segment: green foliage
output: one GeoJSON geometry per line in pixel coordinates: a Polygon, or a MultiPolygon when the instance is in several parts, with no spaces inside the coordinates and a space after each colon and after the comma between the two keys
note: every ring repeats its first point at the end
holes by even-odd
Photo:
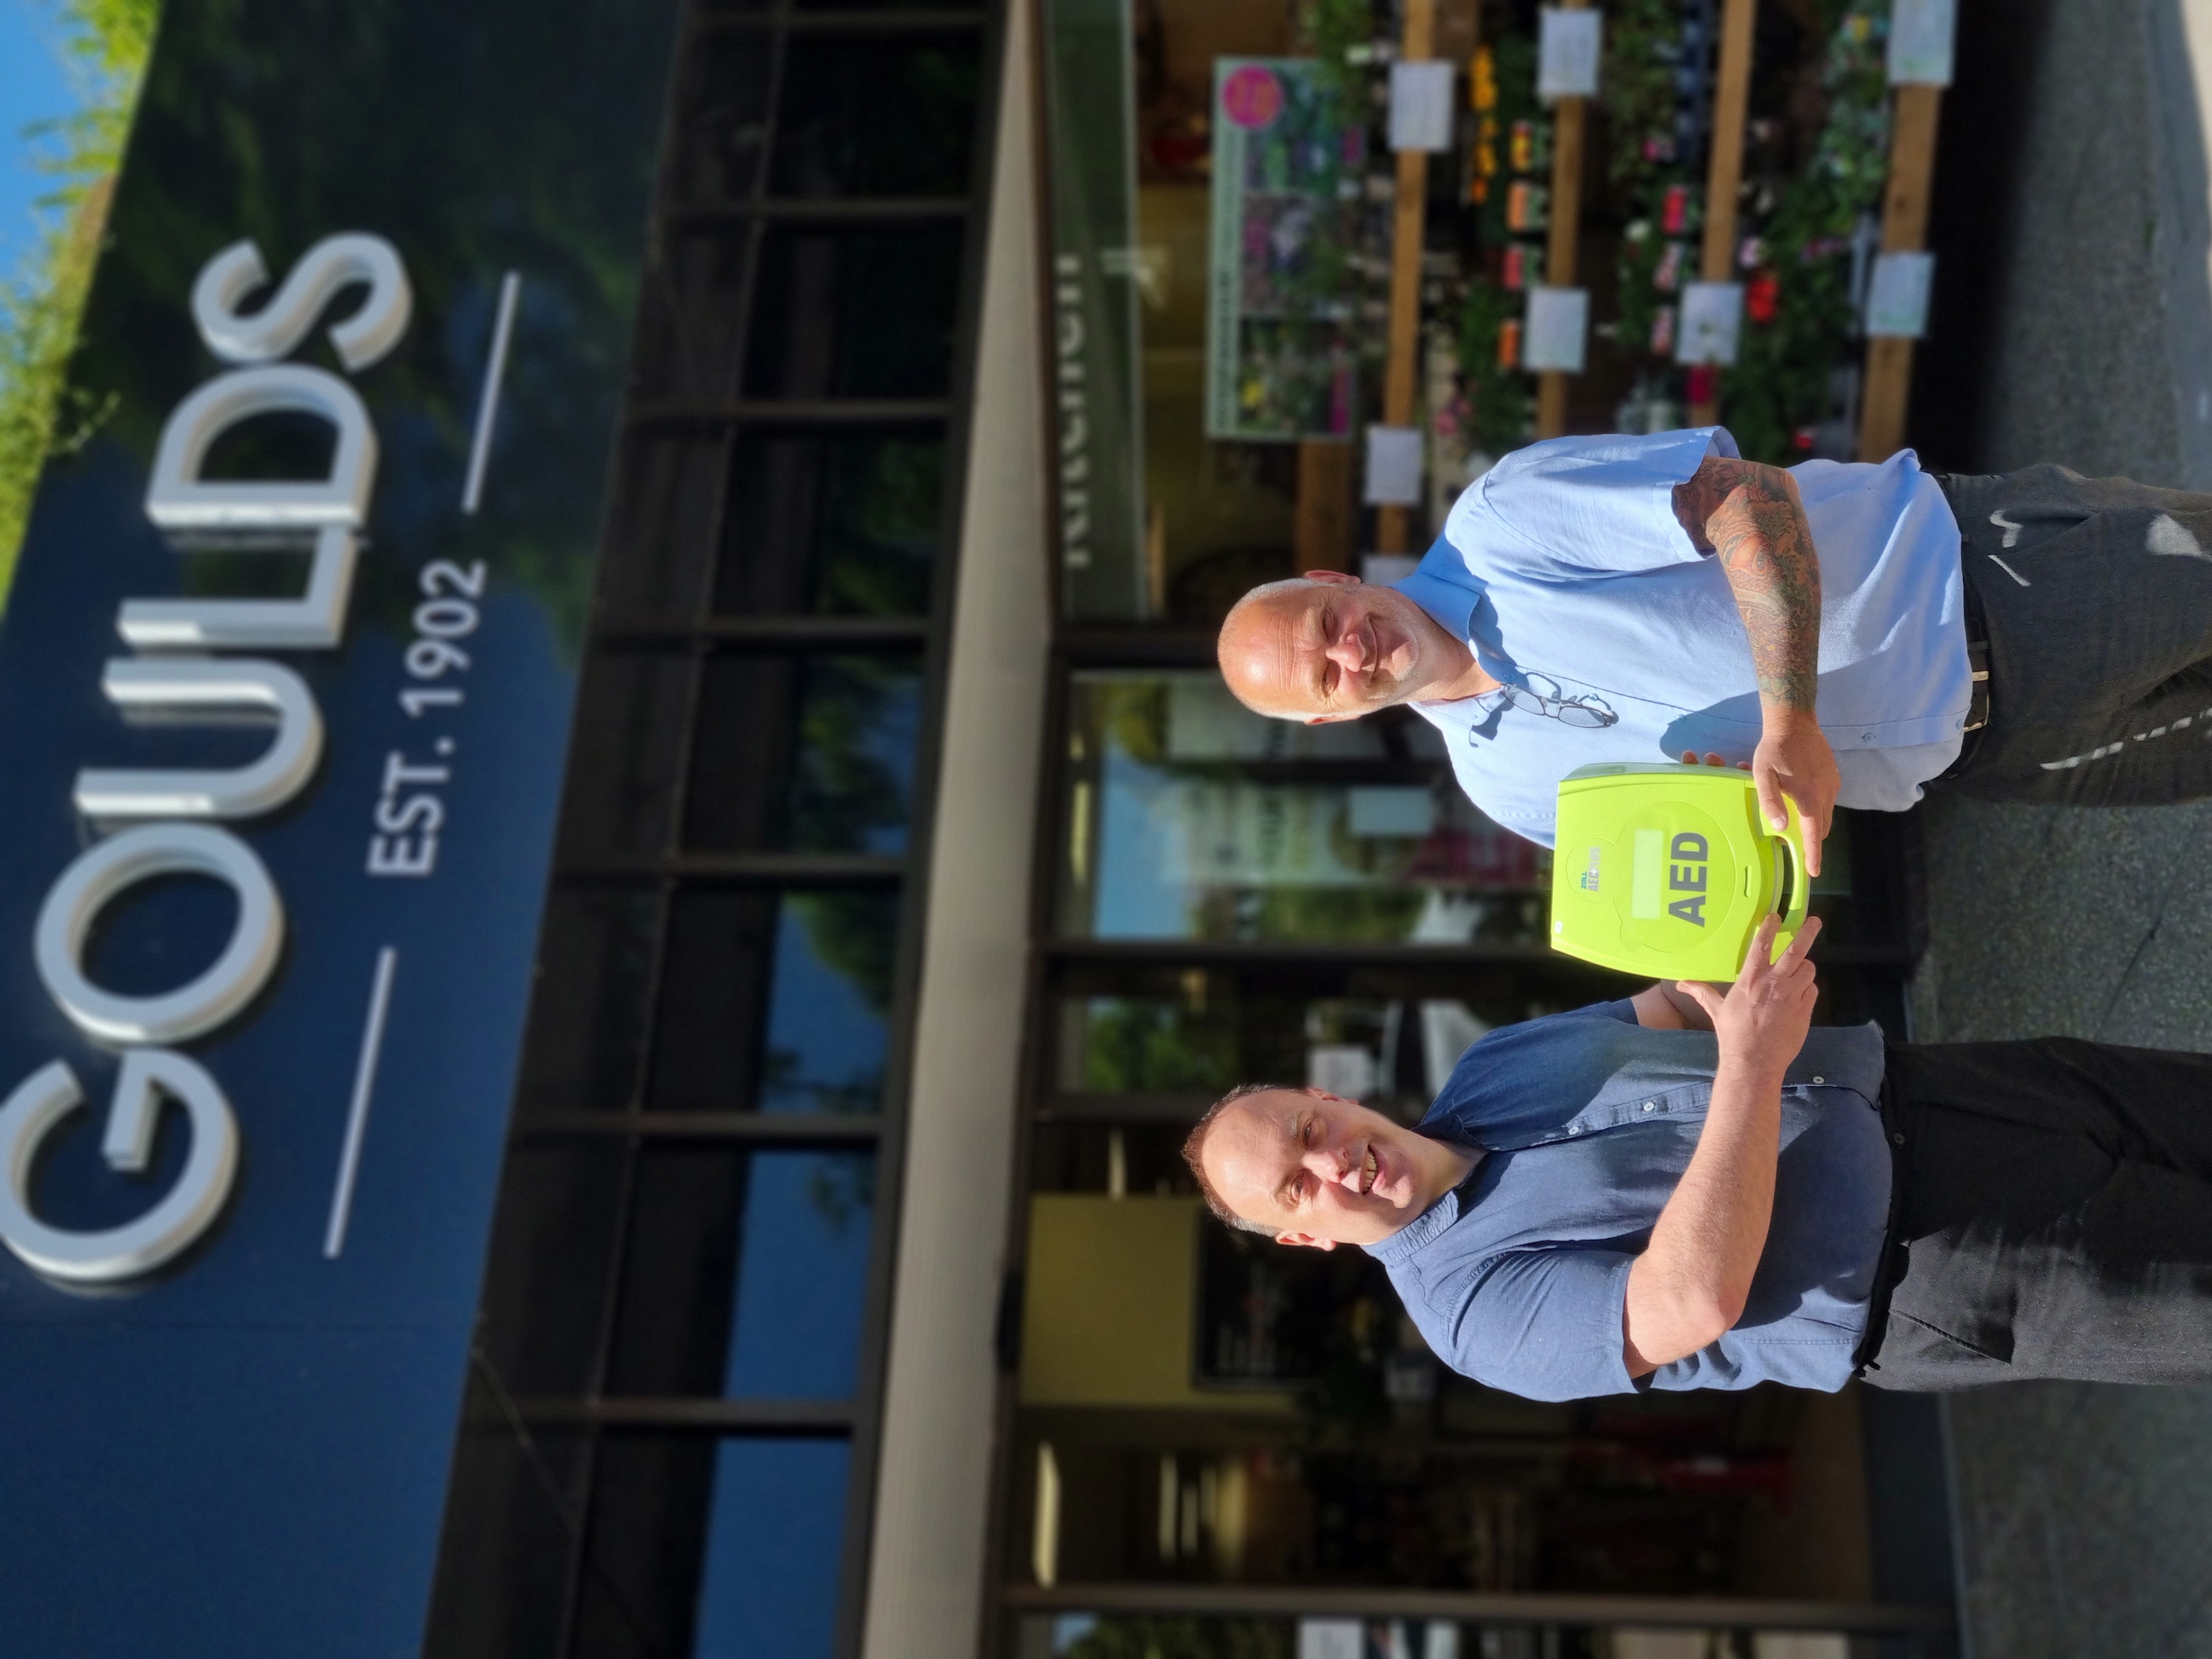
{"type": "Polygon", "coordinates": [[[1522,314],[1522,297],[1487,283],[1469,283],[1462,304],[1459,344],[1462,392],[1470,410],[1468,422],[1478,447],[1494,456],[1525,442],[1531,431],[1533,404],[1528,378],[1515,369],[1499,366],[1498,337],[1503,323],[1522,314]]]}
{"type": "Polygon", "coordinates": [[[873,1011],[889,1011],[895,971],[896,932],[884,926],[883,902],[872,894],[830,891],[793,894],[785,901],[800,917],[816,955],[825,968],[849,981],[873,1011]]]}
{"type": "Polygon", "coordinates": [[[838,465],[826,494],[823,566],[813,607],[821,612],[840,614],[911,615],[926,612],[941,517],[944,450],[939,440],[891,439],[872,442],[856,465],[838,465]]]}
{"type": "Polygon", "coordinates": [[[1088,1008],[1085,1066],[1085,1087],[1106,1093],[1220,1090],[1238,1080],[1237,1032],[1233,1013],[1224,1009],[1201,1012],[1162,999],[1094,999],[1088,1008]]]}
{"type": "Polygon", "coordinates": [[[1778,463],[1803,459],[1792,442],[1798,428],[1817,422],[1827,410],[1829,376],[1852,325],[1847,242],[1860,216],[1878,208],[1887,167],[1887,101],[1881,20],[1887,6],[1877,0],[1836,14],[1822,82],[1830,100],[1826,119],[1807,166],[1782,190],[1762,234],[1778,290],[1774,315],[1765,323],[1746,319],[1736,365],[1722,377],[1723,416],[1747,458],[1778,463]]]}
{"type": "Polygon", "coordinates": [[[0,594],[11,576],[40,472],[49,454],[70,453],[88,441],[112,408],[111,401],[69,387],[68,376],[137,90],[158,19],[158,0],[58,0],[55,9],[64,47],[85,97],[85,107],[71,117],[33,125],[21,136],[38,147],[34,163],[56,182],[40,204],[53,216],[23,267],[0,281],[0,594]]]}
{"type": "Polygon", "coordinates": [[[1646,136],[1673,132],[1677,96],[1675,60],[1681,15],[1678,0],[1619,0],[1607,9],[1601,100],[1615,142],[1607,167],[1614,183],[1638,188],[1650,184],[1656,174],[1680,174],[1678,165],[1646,156],[1642,147],[1646,136]]]}
{"type": "Polygon", "coordinates": [[[1351,50],[1369,45],[1381,33],[1370,0],[1309,0],[1300,15],[1301,30],[1316,62],[1316,78],[1338,103],[1345,125],[1364,125],[1370,98],[1370,70],[1348,60],[1351,50]]]}

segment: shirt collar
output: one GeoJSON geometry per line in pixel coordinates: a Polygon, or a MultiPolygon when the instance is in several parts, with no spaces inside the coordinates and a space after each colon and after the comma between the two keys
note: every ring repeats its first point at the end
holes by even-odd
{"type": "Polygon", "coordinates": [[[1389,1267],[1402,1262],[1454,1224],[1472,1204],[1474,1187],[1488,1161],[1486,1154],[1479,1156],[1465,1180],[1445,1194],[1401,1231],[1378,1243],[1361,1248],[1389,1267]]]}
{"type": "Polygon", "coordinates": [[[1429,616],[1454,637],[1473,644],[1473,614],[1482,596],[1480,590],[1430,574],[1424,568],[1389,585],[1414,600],[1429,616]]]}

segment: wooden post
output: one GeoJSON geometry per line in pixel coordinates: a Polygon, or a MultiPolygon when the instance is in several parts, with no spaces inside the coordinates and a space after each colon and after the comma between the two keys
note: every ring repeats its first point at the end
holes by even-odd
{"type": "MultiPolygon", "coordinates": [[[[1401,427],[1414,424],[1421,276],[1428,155],[1424,151],[1407,150],[1397,153],[1387,358],[1382,406],[1383,424],[1401,427]]],[[[1406,0],[1400,57],[1408,62],[1430,59],[1434,51],[1435,0],[1406,0]]],[[[1377,512],[1376,549],[1383,553],[1404,552],[1407,541],[1407,513],[1402,506],[1382,506],[1377,512]]]]}
{"type": "MultiPolygon", "coordinates": [[[[1581,186],[1583,166],[1587,100],[1580,97],[1562,97],[1553,105],[1553,170],[1546,283],[1556,287],[1574,287],[1577,261],[1581,186]]],[[[1566,428],[1568,377],[1563,371],[1547,370],[1539,374],[1536,428],[1539,439],[1563,435],[1566,428]]],[[[1587,6],[1590,0],[1560,0],[1565,9],[1587,6]]]]}
{"type": "MultiPolygon", "coordinates": [[[[1725,0],[1714,98],[1700,276],[1705,282],[1727,282],[1734,272],[1744,143],[1757,0],[1725,0]]],[[[1707,400],[1690,404],[1689,422],[1692,427],[1715,424],[1718,416],[1717,402],[1707,400]]]]}
{"type": "MultiPolygon", "coordinates": [[[[1913,84],[1893,88],[1892,149],[1883,216],[1881,252],[1913,252],[1924,248],[1942,96],[1940,87],[1913,84]]],[[[1906,337],[1869,338],[1861,406],[1860,459],[1880,462],[1902,447],[1916,342],[1906,337]]]]}
{"type": "Polygon", "coordinates": [[[1330,569],[1349,572],[1356,561],[1357,520],[1354,508],[1355,459],[1360,452],[1353,442],[1308,439],[1298,445],[1294,541],[1297,570],[1330,569]]]}

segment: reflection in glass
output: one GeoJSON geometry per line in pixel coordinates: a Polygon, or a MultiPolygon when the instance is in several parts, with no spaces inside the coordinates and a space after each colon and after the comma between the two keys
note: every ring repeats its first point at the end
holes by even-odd
{"type": "Polygon", "coordinates": [[[922,615],[927,612],[942,506],[943,442],[935,435],[839,435],[761,434],[740,439],[730,474],[713,602],[718,614],[922,615]]]}
{"type": "Polygon", "coordinates": [[[921,702],[919,659],[907,655],[801,658],[720,657],[708,659],[702,674],[691,774],[686,803],[685,846],[694,851],[781,850],[890,855],[905,850],[921,702]]]}
{"type": "Polygon", "coordinates": [[[657,904],[652,893],[633,890],[556,890],[546,907],[539,960],[559,964],[562,971],[541,975],[533,1003],[520,1097],[533,1109],[622,1110],[632,1104],[645,1048],[657,904]]]}
{"type": "Polygon", "coordinates": [[[835,1399],[849,1397],[854,1389],[872,1223],[875,1167],[872,1152],[755,1152],[750,1161],[725,1393],[732,1397],[835,1399]]]}
{"type": "Polygon", "coordinates": [[[936,398],[949,392],[964,228],[957,224],[894,230],[842,230],[814,226],[773,225],[760,237],[757,282],[743,391],[746,398],[936,398]]]}
{"type": "MultiPolygon", "coordinates": [[[[1267,1081],[1319,1088],[1414,1119],[1428,1108],[1468,1048],[1495,1026],[1557,1010],[1553,1003],[1481,986],[1492,994],[1349,998],[1238,994],[1232,987],[1198,995],[1092,995],[1063,1002],[1057,1063],[1060,1089],[1070,1094],[1218,1094],[1240,1083],[1267,1081]]],[[[1202,990],[1207,975],[1192,974],[1202,990]]]]}
{"type": "Polygon", "coordinates": [[[849,1453],[843,1441],[729,1439],[718,1448],[693,1653],[696,1659],[752,1659],[771,1654],[781,1659],[827,1659],[832,1650],[849,1453]]]}
{"type": "Polygon", "coordinates": [[[720,522],[731,440],[725,433],[647,431],[630,434],[624,447],[611,545],[620,550],[603,568],[599,601],[602,611],[624,619],[643,617],[684,617],[696,611],[720,522]]]}
{"type": "Polygon", "coordinates": [[[795,38],[789,46],[777,111],[778,131],[770,188],[778,196],[962,196],[969,188],[977,98],[980,40],[971,30],[954,36],[904,36],[884,39],[795,38]]]}
{"type": "Polygon", "coordinates": [[[769,88],[774,56],[764,36],[745,33],[705,37],[689,53],[679,105],[679,139],[669,147],[665,189],[671,201],[687,205],[713,204],[748,198],[758,179],[769,129],[769,88]]]}
{"type": "Polygon", "coordinates": [[[873,1112],[880,1107],[898,906],[896,895],[866,893],[801,893],[785,896],[775,937],[774,971],[758,1096],[759,1109],[769,1112],[873,1112]]]}
{"type": "Polygon", "coordinates": [[[1236,702],[1214,673],[1095,672],[1074,678],[1060,920],[1064,932],[1103,938],[1316,940],[1463,944],[1476,939],[1539,940],[1549,854],[1487,820],[1458,790],[1431,729],[1417,723],[1368,721],[1310,727],[1258,717],[1236,702]]]}
{"type": "Polygon", "coordinates": [[[650,1110],[872,1112],[879,1106],[898,918],[899,896],[885,891],[800,891],[783,893],[685,888],[671,902],[647,1100],[650,1110]]]}

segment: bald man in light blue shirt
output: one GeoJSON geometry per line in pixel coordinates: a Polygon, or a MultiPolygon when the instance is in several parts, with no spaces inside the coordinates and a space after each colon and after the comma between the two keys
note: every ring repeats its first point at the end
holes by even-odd
{"type": "Polygon", "coordinates": [[[2143,805],[2212,795],[2212,499],[2040,467],[1990,479],[1924,474],[1910,451],[1877,465],[1812,461],[1789,471],[1741,460],[1725,429],[1708,427],[1654,435],[1558,439],[1514,451],[1463,494],[1417,573],[1384,589],[1331,571],[1256,588],[1233,609],[1221,633],[1220,665],[1236,695],[1261,713],[1311,722],[1345,719],[1404,702],[1444,732],[1462,787],[1497,822],[1548,846],[1559,780],[1589,762],[1702,758],[1751,769],[1771,818],[1788,795],[1803,815],[1813,871],[1835,806],[1903,811],[1939,777],[1990,799],[2143,805]]]}

